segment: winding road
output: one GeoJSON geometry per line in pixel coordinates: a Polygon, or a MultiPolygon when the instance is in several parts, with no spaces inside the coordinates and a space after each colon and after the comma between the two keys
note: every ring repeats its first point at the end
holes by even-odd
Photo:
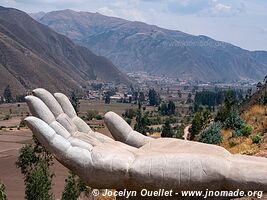
{"type": "Polygon", "coordinates": [[[184,135],[183,136],[184,140],[188,140],[188,137],[190,133],[189,134],[189,129],[191,126],[191,124],[187,126],[184,128],[184,135]]]}

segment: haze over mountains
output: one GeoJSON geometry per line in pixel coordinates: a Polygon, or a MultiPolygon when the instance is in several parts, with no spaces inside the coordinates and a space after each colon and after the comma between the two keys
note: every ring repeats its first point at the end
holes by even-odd
{"type": "Polygon", "coordinates": [[[96,55],[86,48],[79,46],[66,37],[57,33],[48,27],[39,23],[23,12],[15,9],[0,7],[0,92],[9,84],[13,92],[17,94],[21,94],[27,90],[39,87],[44,87],[52,91],[61,91],[66,92],[81,87],[86,81],[98,79],[108,81],[129,83],[128,78],[122,73],[107,59],[96,55]]]}
{"type": "Polygon", "coordinates": [[[56,31],[67,36],[77,43],[90,49],[97,54],[107,57],[117,66],[125,72],[145,71],[153,74],[164,75],[171,77],[176,77],[180,79],[208,81],[215,81],[252,80],[261,80],[267,73],[267,53],[263,51],[261,52],[253,52],[245,50],[227,43],[217,41],[205,36],[195,36],[178,31],[169,30],[150,25],[140,22],[134,22],[112,17],[108,17],[97,13],[81,12],[77,12],[70,10],[65,10],[46,13],[39,13],[32,16],[44,24],[47,25],[56,31]]]}

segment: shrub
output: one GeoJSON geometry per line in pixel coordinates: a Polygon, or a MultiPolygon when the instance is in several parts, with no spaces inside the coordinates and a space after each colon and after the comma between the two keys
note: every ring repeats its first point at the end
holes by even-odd
{"type": "Polygon", "coordinates": [[[173,137],[180,139],[185,139],[183,138],[184,132],[184,127],[182,126],[177,126],[176,129],[175,136],[173,137]]]}
{"type": "Polygon", "coordinates": [[[232,134],[233,137],[241,137],[242,135],[241,131],[239,130],[234,130],[232,134]]]}
{"type": "Polygon", "coordinates": [[[0,199],[3,200],[7,200],[7,197],[5,192],[5,188],[4,184],[0,183],[0,199]]]}
{"type": "Polygon", "coordinates": [[[134,109],[130,108],[131,109],[126,109],[124,113],[121,115],[125,118],[133,119],[133,117],[135,117],[137,113],[138,112],[134,109]]]}
{"type": "Polygon", "coordinates": [[[25,127],[26,125],[25,120],[23,119],[21,119],[19,126],[20,127],[25,127]]]}
{"type": "Polygon", "coordinates": [[[201,132],[199,140],[201,142],[211,144],[219,144],[222,140],[223,138],[220,131],[222,127],[221,123],[220,122],[216,122],[212,124],[207,128],[203,131],[201,132]]]}
{"type": "Polygon", "coordinates": [[[161,135],[161,137],[173,137],[175,133],[174,132],[171,126],[169,119],[167,119],[164,124],[163,127],[161,135]]]}
{"type": "Polygon", "coordinates": [[[266,92],[260,97],[259,102],[261,105],[266,105],[267,103],[267,92],[266,92]]]}
{"type": "Polygon", "coordinates": [[[248,136],[252,133],[253,129],[252,126],[248,125],[249,124],[246,124],[242,125],[242,126],[240,130],[242,136],[248,136]]]}
{"type": "Polygon", "coordinates": [[[262,137],[259,135],[253,135],[252,137],[251,135],[252,142],[256,144],[258,144],[262,141],[262,137]]]}
{"type": "Polygon", "coordinates": [[[90,188],[76,175],[72,172],[70,171],[68,176],[66,180],[65,178],[65,185],[64,190],[62,194],[62,199],[60,200],[77,200],[83,191],[87,197],[90,194],[91,188],[90,188]]]}
{"type": "Polygon", "coordinates": [[[85,116],[87,120],[92,120],[94,117],[95,119],[98,114],[98,111],[94,110],[89,110],[86,112],[86,116],[85,116]]]}
{"type": "Polygon", "coordinates": [[[100,120],[104,119],[103,118],[100,114],[97,114],[95,118],[95,119],[100,120]]]}
{"type": "Polygon", "coordinates": [[[2,119],[4,120],[8,120],[12,117],[9,115],[4,115],[6,116],[2,119]]]}
{"type": "Polygon", "coordinates": [[[244,123],[242,119],[241,119],[239,115],[236,111],[232,111],[227,118],[224,123],[224,128],[236,130],[237,129],[241,129],[241,127],[242,127],[244,123]]]}
{"type": "Polygon", "coordinates": [[[230,140],[229,142],[229,146],[232,147],[236,146],[237,144],[234,140],[230,140]]]}
{"type": "Polygon", "coordinates": [[[130,118],[126,118],[125,120],[130,126],[131,124],[131,119],[130,118]]]}

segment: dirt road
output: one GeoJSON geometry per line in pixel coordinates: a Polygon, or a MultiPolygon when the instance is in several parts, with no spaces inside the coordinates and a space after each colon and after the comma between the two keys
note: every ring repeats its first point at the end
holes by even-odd
{"type": "Polygon", "coordinates": [[[189,132],[189,128],[192,126],[190,125],[189,125],[185,127],[184,130],[184,135],[183,136],[184,140],[188,140],[188,137],[190,133],[189,132]]]}

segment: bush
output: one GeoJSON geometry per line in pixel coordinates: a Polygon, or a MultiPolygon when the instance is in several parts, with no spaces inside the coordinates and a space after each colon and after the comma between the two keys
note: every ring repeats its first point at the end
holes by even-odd
{"type": "Polygon", "coordinates": [[[262,141],[262,137],[259,135],[253,135],[252,137],[251,135],[252,142],[256,144],[258,144],[262,141]]]}
{"type": "Polygon", "coordinates": [[[26,125],[25,120],[23,119],[21,119],[19,126],[20,127],[25,127],[26,125]]]}
{"type": "Polygon", "coordinates": [[[229,142],[229,146],[232,147],[236,146],[237,144],[234,140],[230,140],[229,142]]]}
{"type": "Polygon", "coordinates": [[[236,111],[232,111],[227,118],[224,123],[224,128],[236,130],[238,129],[242,129],[240,128],[242,127],[244,123],[242,119],[241,119],[239,115],[236,111]]]}
{"type": "Polygon", "coordinates": [[[65,185],[64,190],[62,194],[62,199],[60,200],[77,200],[83,191],[87,197],[90,194],[91,188],[90,188],[76,175],[72,172],[70,172],[66,180],[65,178],[65,185]]]}
{"type": "Polygon", "coordinates": [[[174,129],[176,129],[175,136],[173,137],[180,139],[185,139],[183,138],[184,132],[184,127],[182,126],[178,126],[174,129]]]}
{"type": "Polygon", "coordinates": [[[242,136],[246,136],[246,137],[250,135],[251,134],[253,130],[252,126],[248,125],[249,124],[246,124],[242,125],[242,126],[240,130],[242,136]]]}
{"type": "Polygon", "coordinates": [[[6,116],[2,119],[4,120],[8,120],[12,117],[9,115],[4,115],[6,116]]]}
{"type": "Polygon", "coordinates": [[[100,120],[104,119],[103,118],[100,114],[97,114],[95,118],[95,119],[100,120]]]}
{"type": "Polygon", "coordinates": [[[0,183],[0,199],[3,200],[7,200],[7,197],[5,192],[5,188],[4,184],[0,183]]]}
{"type": "Polygon", "coordinates": [[[95,119],[98,114],[98,111],[94,110],[88,110],[86,113],[86,117],[85,115],[86,120],[92,120],[94,117],[95,119]]]}
{"type": "Polygon", "coordinates": [[[264,105],[266,105],[267,103],[267,92],[266,92],[260,97],[259,102],[259,104],[264,105]]]}
{"type": "Polygon", "coordinates": [[[160,117],[158,115],[157,117],[149,118],[150,124],[153,125],[158,125],[162,123],[162,121],[160,117]]]}
{"type": "Polygon", "coordinates": [[[234,130],[232,134],[233,137],[241,137],[242,135],[241,131],[239,130],[234,130]]]}
{"type": "Polygon", "coordinates": [[[135,117],[137,113],[138,112],[134,109],[131,108],[126,110],[125,111],[122,115],[124,118],[134,119],[132,118],[135,117]]]}
{"type": "Polygon", "coordinates": [[[215,122],[203,131],[201,132],[199,140],[201,142],[211,144],[219,144],[222,140],[223,138],[220,131],[222,127],[221,123],[219,122],[215,122]]]}
{"type": "Polygon", "coordinates": [[[164,124],[162,128],[163,128],[162,130],[161,137],[173,137],[175,133],[174,132],[173,128],[171,126],[169,119],[167,119],[164,124]]]}
{"type": "Polygon", "coordinates": [[[125,120],[130,126],[131,124],[131,119],[130,118],[126,118],[125,120]]]}

